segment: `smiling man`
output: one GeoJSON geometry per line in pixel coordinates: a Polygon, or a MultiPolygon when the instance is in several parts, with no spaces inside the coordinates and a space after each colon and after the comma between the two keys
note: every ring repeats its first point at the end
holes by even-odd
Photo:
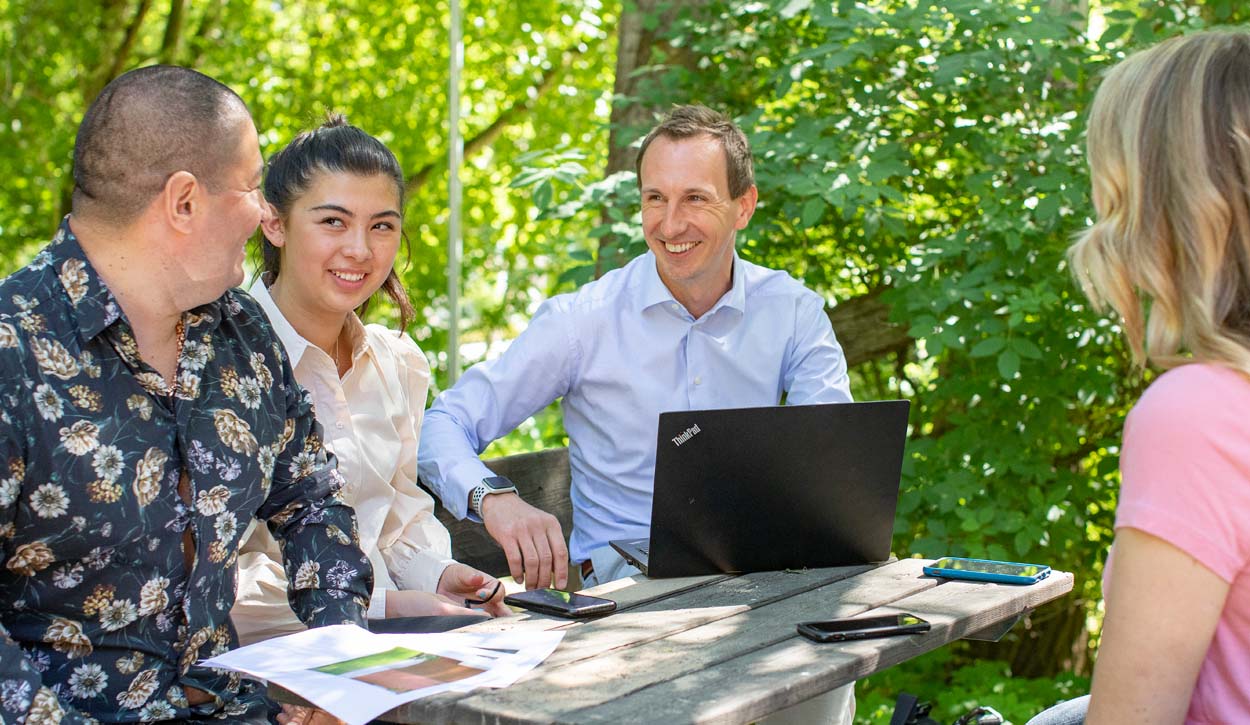
{"type": "Polygon", "coordinates": [[[845,359],[824,310],[825,300],[788,275],[741,260],[735,252],[736,233],[749,223],[757,202],[750,151],[744,134],[727,117],[703,107],[685,106],[677,108],[646,137],[637,156],[642,225],[649,252],[573,293],[554,297],[543,304],[529,326],[499,358],[472,367],[428,412],[421,440],[420,472],[454,515],[479,517],[506,553],[513,576],[530,586],[566,586],[570,553],[589,585],[635,574],[607,542],[649,537],[658,416],[661,411],[777,405],[784,397],[791,405],[851,401],[845,359]],[[560,397],[569,444],[574,526],[567,551],[557,519],[525,502],[477,459],[488,444],[560,397]]]}

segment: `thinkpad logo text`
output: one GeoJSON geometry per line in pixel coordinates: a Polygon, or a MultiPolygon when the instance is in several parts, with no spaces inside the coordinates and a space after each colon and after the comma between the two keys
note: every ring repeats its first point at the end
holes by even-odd
{"type": "Polygon", "coordinates": [[[676,446],[680,446],[689,440],[695,435],[701,432],[700,428],[695,424],[677,436],[676,436],[671,439],[676,446]]]}

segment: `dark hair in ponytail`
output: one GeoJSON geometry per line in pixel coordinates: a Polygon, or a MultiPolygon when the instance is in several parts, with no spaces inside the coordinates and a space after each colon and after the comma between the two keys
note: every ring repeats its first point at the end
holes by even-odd
{"type": "MultiPolygon", "coordinates": [[[[343,114],[331,113],[320,127],[302,133],[270,159],[263,185],[265,199],[273,206],[284,221],[288,218],[293,202],[310,187],[319,173],[347,173],[367,177],[378,175],[390,177],[394,181],[401,211],[404,205],[405,182],[403,173],[394,154],[376,138],[349,124],[343,114]]],[[[399,311],[401,330],[406,328],[416,314],[407,292],[393,267],[379,290],[391,299],[399,311]]],[[[280,274],[280,250],[262,236],[262,270],[268,281],[280,274]]],[[[361,305],[357,312],[363,315],[370,306],[371,298],[361,305]]]]}

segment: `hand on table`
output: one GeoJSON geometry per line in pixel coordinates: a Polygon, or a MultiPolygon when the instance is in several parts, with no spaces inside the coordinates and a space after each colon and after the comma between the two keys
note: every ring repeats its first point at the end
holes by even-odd
{"type": "Polygon", "coordinates": [[[345,725],[343,721],[320,709],[304,706],[284,704],[281,712],[277,717],[277,721],[282,725],[345,725]]]}
{"type": "Polygon", "coordinates": [[[518,582],[524,581],[527,589],[551,587],[562,589],[568,585],[568,553],[559,522],[554,516],[532,506],[512,492],[487,496],[481,501],[481,512],[487,531],[502,548],[507,558],[511,575],[518,582]]]}
{"type": "Polygon", "coordinates": [[[385,601],[385,618],[451,615],[456,616],[473,615],[479,612],[465,608],[462,598],[457,601],[438,594],[413,590],[387,591],[385,601]]]}
{"type": "Polygon", "coordinates": [[[439,581],[437,589],[438,594],[454,602],[480,602],[473,605],[492,616],[508,616],[513,613],[502,601],[506,593],[499,580],[464,564],[454,562],[445,569],[439,581]]]}

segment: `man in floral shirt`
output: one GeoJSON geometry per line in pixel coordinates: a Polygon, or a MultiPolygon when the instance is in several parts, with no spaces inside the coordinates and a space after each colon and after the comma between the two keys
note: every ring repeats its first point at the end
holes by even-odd
{"type": "Polygon", "coordinates": [[[337,496],[342,482],[325,450],[309,403],[260,307],[239,290],[245,243],[261,217],[261,160],[256,131],[241,99],[223,85],[189,69],[151,66],[126,74],[108,85],[84,117],[75,148],[73,211],[34,262],[0,283],[0,723],[121,722],[158,720],[264,722],[275,714],[260,685],[196,664],[235,645],[229,613],[235,597],[237,545],[252,516],[265,520],[283,547],[291,607],[308,626],[362,621],[371,588],[372,569],[356,543],[354,513],[337,496]]]}

